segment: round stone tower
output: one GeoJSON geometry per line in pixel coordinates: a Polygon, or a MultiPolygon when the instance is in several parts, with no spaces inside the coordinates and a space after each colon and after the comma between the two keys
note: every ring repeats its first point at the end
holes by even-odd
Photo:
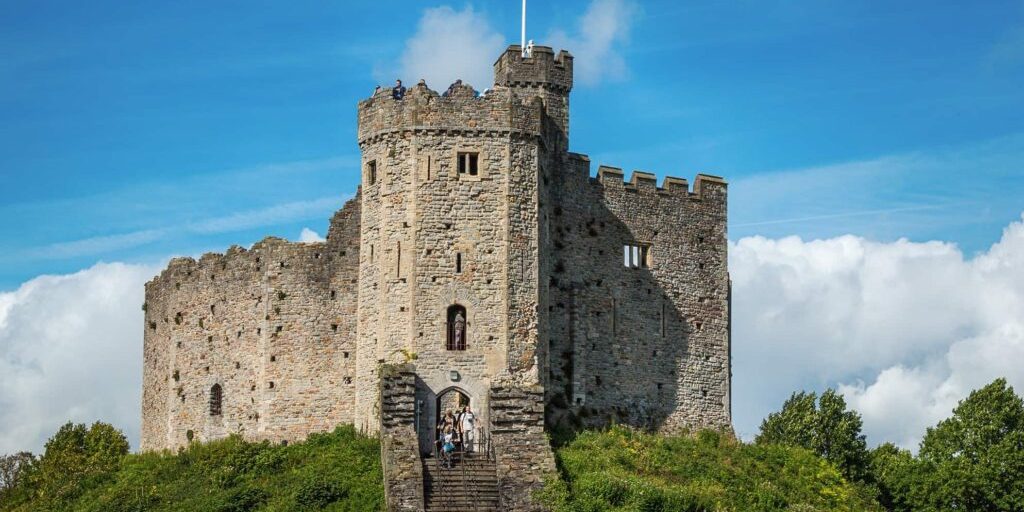
{"type": "Polygon", "coordinates": [[[556,59],[550,48],[536,47],[531,57],[523,58],[518,46],[511,46],[495,65],[496,83],[486,94],[478,95],[470,85],[457,86],[443,97],[421,82],[396,101],[387,89],[358,104],[358,140],[362,154],[361,227],[357,333],[356,426],[374,432],[379,421],[378,372],[381,363],[414,362],[417,380],[417,425],[426,448],[440,408],[467,401],[487,424],[489,388],[497,379],[536,384],[540,380],[538,330],[541,298],[539,254],[542,162],[565,147],[568,99],[572,78],[572,57],[563,51],[556,59]]]}

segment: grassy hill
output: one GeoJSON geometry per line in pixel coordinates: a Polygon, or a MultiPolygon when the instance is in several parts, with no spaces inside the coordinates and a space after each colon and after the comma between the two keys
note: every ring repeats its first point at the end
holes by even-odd
{"type": "Polygon", "coordinates": [[[604,432],[585,432],[556,452],[563,479],[548,483],[542,498],[556,511],[733,511],[742,512],[765,511],[881,511],[868,489],[847,483],[833,466],[806,450],[774,445],[741,444],[728,436],[706,431],[693,436],[664,436],[639,433],[625,428],[617,427],[604,432]]]}
{"type": "MultiPolygon", "coordinates": [[[[307,441],[286,446],[245,442],[236,437],[206,444],[195,444],[179,452],[117,455],[103,463],[95,462],[117,451],[103,448],[124,437],[108,426],[74,430],[69,424],[49,444],[47,453],[28,474],[26,482],[0,499],[0,511],[98,511],[109,512],[150,511],[365,511],[384,510],[384,501],[378,441],[358,434],[351,426],[340,427],[331,433],[311,436],[307,441]],[[68,448],[74,432],[80,432],[86,449],[68,448]]],[[[880,510],[866,490],[846,482],[834,467],[806,450],[795,448],[743,444],[712,431],[693,436],[664,436],[638,433],[619,426],[603,432],[584,432],[556,452],[563,479],[550,481],[540,497],[555,511],[834,511],[880,510]]]]}
{"type": "Polygon", "coordinates": [[[0,505],[2,511],[39,511],[64,510],[105,512],[154,511],[212,511],[217,512],[321,510],[363,512],[383,509],[384,500],[378,441],[357,434],[352,426],[343,426],[328,434],[313,435],[305,442],[284,446],[267,443],[248,443],[236,438],[204,444],[195,444],[178,453],[128,454],[114,470],[107,472],[91,472],[77,482],[76,489],[65,492],[57,481],[44,482],[6,497],[0,505]]]}

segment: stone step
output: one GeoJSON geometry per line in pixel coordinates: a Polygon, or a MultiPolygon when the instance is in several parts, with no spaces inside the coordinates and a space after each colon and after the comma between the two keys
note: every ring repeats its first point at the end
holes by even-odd
{"type": "Polygon", "coordinates": [[[491,496],[477,496],[461,495],[457,496],[453,495],[437,495],[425,498],[426,503],[453,502],[471,502],[490,503],[497,504],[498,500],[498,496],[496,494],[491,496]]]}
{"type": "Polygon", "coordinates": [[[471,505],[465,504],[439,504],[437,505],[429,505],[424,509],[428,512],[498,512],[499,510],[496,505],[479,505],[474,509],[471,505]]]}
{"type": "Polygon", "coordinates": [[[448,510],[460,512],[472,512],[474,509],[478,511],[493,510],[497,510],[498,506],[497,502],[474,502],[466,501],[457,501],[445,502],[441,501],[439,502],[429,502],[424,505],[427,510],[448,510]]]}
{"type": "Polygon", "coordinates": [[[468,478],[486,478],[491,477],[496,478],[496,474],[494,469],[482,469],[478,470],[474,469],[468,469],[464,472],[458,468],[453,469],[425,470],[423,475],[428,475],[436,480],[444,478],[456,478],[461,479],[464,475],[468,478]]]}
{"type": "Polygon", "coordinates": [[[461,457],[456,456],[452,468],[441,467],[435,458],[423,459],[422,464],[424,475],[424,496],[426,510],[430,512],[438,511],[483,512],[497,511],[500,499],[496,463],[484,457],[476,455],[466,455],[461,457]]]}

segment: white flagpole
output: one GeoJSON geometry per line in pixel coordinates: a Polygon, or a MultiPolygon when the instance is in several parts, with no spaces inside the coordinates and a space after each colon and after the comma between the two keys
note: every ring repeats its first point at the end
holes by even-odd
{"type": "Polygon", "coordinates": [[[521,35],[521,49],[523,57],[527,56],[526,35],[526,0],[522,0],[522,12],[521,35]]]}

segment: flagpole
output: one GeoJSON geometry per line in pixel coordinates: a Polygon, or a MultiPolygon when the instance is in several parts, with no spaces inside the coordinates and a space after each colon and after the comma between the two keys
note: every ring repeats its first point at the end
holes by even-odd
{"type": "Polygon", "coordinates": [[[526,37],[526,0],[522,0],[522,12],[521,35],[521,51],[524,58],[527,54],[526,37]]]}

